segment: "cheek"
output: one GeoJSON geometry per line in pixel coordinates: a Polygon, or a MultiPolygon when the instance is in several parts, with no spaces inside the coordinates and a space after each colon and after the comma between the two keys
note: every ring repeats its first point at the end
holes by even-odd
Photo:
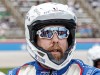
{"type": "Polygon", "coordinates": [[[64,51],[68,48],[68,43],[66,39],[65,39],[61,41],[60,45],[64,51]]]}
{"type": "Polygon", "coordinates": [[[45,49],[48,49],[50,42],[45,39],[38,39],[37,41],[37,45],[45,49]]]}

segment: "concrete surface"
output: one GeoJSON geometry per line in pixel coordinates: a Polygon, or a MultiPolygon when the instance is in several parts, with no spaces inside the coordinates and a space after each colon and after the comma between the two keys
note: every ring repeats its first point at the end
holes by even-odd
{"type": "MultiPolygon", "coordinates": [[[[0,51],[0,68],[5,67],[15,67],[23,65],[24,63],[34,60],[32,58],[27,51],[0,51]]],[[[82,59],[85,63],[89,64],[88,60],[87,59],[87,51],[75,51],[74,54],[73,58],[77,58],[82,59]]]]}

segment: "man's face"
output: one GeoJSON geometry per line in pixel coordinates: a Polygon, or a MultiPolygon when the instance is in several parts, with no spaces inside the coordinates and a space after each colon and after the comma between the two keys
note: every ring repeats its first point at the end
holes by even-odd
{"type": "Polygon", "coordinates": [[[41,38],[38,36],[37,42],[38,46],[39,46],[48,51],[49,51],[56,60],[59,60],[63,57],[64,53],[68,47],[68,45],[67,38],[60,39],[58,38],[58,34],[56,32],[52,35],[54,36],[50,39],[45,38],[41,38]]]}

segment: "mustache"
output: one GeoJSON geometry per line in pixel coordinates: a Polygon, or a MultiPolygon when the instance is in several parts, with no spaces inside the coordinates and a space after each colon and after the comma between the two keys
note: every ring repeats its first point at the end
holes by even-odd
{"type": "Polygon", "coordinates": [[[57,44],[59,43],[54,43],[53,46],[49,47],[48,50],[49,52],[56,51],[63,53],[63,52],[62,48],[57,44]]]}

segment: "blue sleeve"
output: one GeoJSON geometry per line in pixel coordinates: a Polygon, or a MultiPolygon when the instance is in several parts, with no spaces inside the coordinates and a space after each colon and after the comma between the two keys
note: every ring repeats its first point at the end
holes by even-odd
{"type": "Polygon", "coordinates": [[[100,73],[95,73],[97,74],[93,74],[96,75],[100,75],[100,73]]]}
{"type": "Polygon", "coordinates": [[[95,75],[100,75],[100,69],[94,74],[95,75]]]}
{"type": "Polygon", "coordinates": [[[19,68],[15,68],[13,69],[7,72],[9,73],[6,75],[17,75],[18,69],[19,71],[19,68]]]}

